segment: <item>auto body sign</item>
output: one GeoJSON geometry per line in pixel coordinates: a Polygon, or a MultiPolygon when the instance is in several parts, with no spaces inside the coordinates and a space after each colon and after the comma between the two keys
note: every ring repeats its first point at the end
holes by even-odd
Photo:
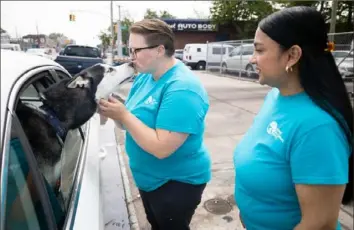
{"type": "Polygon", "coordinates": [[[169,20],[165,20],[166,23],[170,25],[171,29],[174,31],[199,31],[203,32],[204,31],[208,32],[213,31],[217,31],[217,26],[208,21],[187,21],[169,20]]]}

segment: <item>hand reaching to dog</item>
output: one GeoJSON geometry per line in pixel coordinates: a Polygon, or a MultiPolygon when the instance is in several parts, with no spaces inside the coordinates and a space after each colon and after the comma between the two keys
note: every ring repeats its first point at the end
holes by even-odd
{"type": "Polygon", "coordinates": [[[107,99],[109,100],[101,99],[99,102],[99,112],[101,115],[112,119],[121,122],[125,115],[126,115],[129,113],[124,104],[117,99],[112,96],[111,96],[107,99]]]}

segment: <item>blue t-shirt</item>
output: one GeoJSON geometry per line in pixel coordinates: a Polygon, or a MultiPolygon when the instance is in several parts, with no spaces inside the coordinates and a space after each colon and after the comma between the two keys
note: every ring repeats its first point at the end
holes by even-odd
{"type": "MultiPolygon", "coordinates": [[[[241,216],[248,230],[291,230],[301,221],[301,212],[294,184],[329,184],[342,185],[348,183],[348,162],[350,154],[350,149],[346,136],[334,118],[315,104],[305,92],[290,96],[282,96],[277,88],[269,92],[259,113],[255,118],[251,127],[237,146],[234,153],[234,161],[236,174],[235,178],[235,200],[240,210],[241,216]]],[[[340,229],[339,221],[336,229],[340,229]]]]}
{"type": "Polygon", "coordinates": [[[207,183],[211,178],[211,162],[210,155],[203,142],[203,136],[205,128],[205,117],[209,108],[209,103],[207,94],[200,81],[182,62],[178,62],[164,74],[159,80],[155,81],[151,74],[141,74],[137,76],[133,84],[126,102],[126,108],[146,125],[151,128],[156,129],[163,129],[175,132],[189,133],[189,135],[185,142],[173,153],[164,159],[160,159],[145,151],[137,144],[127,130],[125,144],[126,151],[129,157],[129,162],[133,177],[138,188],[145,191],[151,191],[156,189],[168,181],[173,180],[193,184],[200,184],[207,183]]]}

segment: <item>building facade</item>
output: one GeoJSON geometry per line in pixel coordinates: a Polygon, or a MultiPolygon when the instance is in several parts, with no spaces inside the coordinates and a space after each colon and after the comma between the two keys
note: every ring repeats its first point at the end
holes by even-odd
{"type": "Polygon", "coordinates": [[[175,39],[176,41],[175,45],[175,49],[184,49],[185,44],[192,43],[202,43],[219,41],[228,40],[229,36],[227,32],[224,32],[223,29],[218,26],[213,24],[211,20],[205,19],[161,19],[164,21],[171,27],[175,35],[175,39]]]}

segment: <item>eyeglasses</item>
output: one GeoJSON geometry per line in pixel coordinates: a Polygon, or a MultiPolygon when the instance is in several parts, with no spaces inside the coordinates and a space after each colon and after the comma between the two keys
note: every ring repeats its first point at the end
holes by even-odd
{"type": "Polygon", "coordinates": [[[137,53],[141,51],[141,50],[148,49],[152,49],[157,47],[160,45],[154,45],[152,46],[145,47],[139,48],[130,48],[129,46],[128,50],[129,52],[129,56],[131,56],[136,57],[137,53]]]}

